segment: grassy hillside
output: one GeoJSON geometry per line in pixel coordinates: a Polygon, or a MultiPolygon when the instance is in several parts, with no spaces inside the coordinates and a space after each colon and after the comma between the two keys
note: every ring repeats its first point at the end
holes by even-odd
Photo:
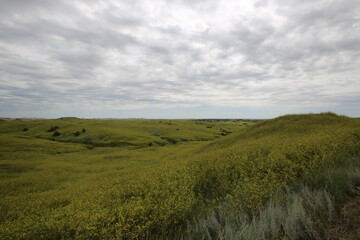
{"type": "MultiPolygon", "coordinates": [[[[347,163],[346,159],[356,155],[360,149],[360,120],[328,113],[324,114],[289,115],[253,124],[240,121],[134,120],[127,121],[67,119],[32,121],[0,121],[1,145],[0,159],[1,164],[0,235],[2,239],[101,239],[162,238],[178,236],[208,238],[213,237],[190,227],[196,225],[193,219],[204,219],[216,209],[240,209],[244,217],[259,216],[272,197],[286,187],[291,190],[301,183],[318,183],[313,185],[321,186],[322,179],[313,180],[326,169],[335,169],[347,163]],[[59,136],[53,136],[55,131],[60,132],[59,136]]],[[[335,196],[340,205],[343,191],[335,196]]]]}
{"type": "MultiPolygon", "coordinates": [[[[52,214],[70,206],[76,207],[80,200],[86,200],[91,194],[91,202],[99,197],[94,191],[103,190],[102,181],[110,183],[127,182],[128,175],[142,175],[143,169],[155,167],[163,162],[171,161],[182,158],[208,141],[218,138],[222,138],[229,133],[252,123],[237,120],[217,121],[167,120],[91,120],[72,118],[63,118],[51,120],[0,120],[0,209],[1,239],[21,239],[22,233],[24,239],[34,238],[39,239],[37,227],[43,230],[47,229],[44,221],[51,220],[55,224],[58,219],[53,218],[52,214]],[[54,136],[54,132],[60,132],[59,136],[54,136]]],[[[75,211],[70,214],[78,214],[81,209],[75,211]]],[[[43,238],[48,239],[50,235],[44,234],[43,238]]],[[[61,236],[69,233],[56,233],[61,236]]],[[[88,209],[89,214],[93,213],[88,209]]]]}
{"type": "Polygon", "coordinates": [[[207,141],[225,135],[241,127],[252,123],[255,121],[231,120],[216,121],[214,120],[203,121],[189,120],[94,120],[71,118],[62,118],[53,120],[28,120],[0,121],[0,134],[18,134],[31,137],[64,142],[81,143],[94,146],[115,147],[128,146],[143,147],[150,144],[159,145],[165,145],[169,143],[173,143],[188,141],[207,141]],[[54,136],[55,131],[59,133],[59,136],[54,136]]]}

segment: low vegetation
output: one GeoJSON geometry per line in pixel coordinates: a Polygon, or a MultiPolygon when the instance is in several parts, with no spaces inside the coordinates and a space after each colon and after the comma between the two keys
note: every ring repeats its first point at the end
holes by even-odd
{"type": "Polygon", "coordinates": [[[313,239],[320,238],[336,216],[347,197],[352,194],[352,186],[359,182],[359,177],[360,120],[324,112],[324,114],[289,115],[256,123],[250,121],[200,120],[87,120],[72,118],[64,118],[55,120],[19,121],[0,121],[0,140],[1,188],[0,195],[0,239],[175,239],[313,239]],[[61,134],[55,137],[48,130],[55,126],[61,134]]]}
{"type": "MultiPolygon", "coordinates": [[[[347,165],[340,167],[326,169],[306,182],[296,183],[277,191],[255,215],[246,214],[246,210],[238,206],[234,206],[229,202],[224,202],[212,210],[204,217],[196,219],[185,229],[180,232],[173,232],[172,239],[236,239],[240,240],[259,239],[352,239],[356,239],[360,237],[359,232],[351,235],[351,237],[346,237],[346,232],[342,229],[338,230],[338,216],[344,202],[354,196],[358,203],[360,197],[359,193],[360,179],[360,156],[344,160],[347,165]]],[[[346,219],[357,223],[360,220],[353,216],[353,219],[346,219]]]]}

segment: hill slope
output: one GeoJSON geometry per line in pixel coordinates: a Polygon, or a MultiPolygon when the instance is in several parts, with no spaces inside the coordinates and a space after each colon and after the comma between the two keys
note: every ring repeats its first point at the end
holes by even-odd
{"type": "MultiPolygon", "coordinates": [[[[193,217],[204,217],[215,208],[225,203],[235,208],[241,209],[249,215],[259,214],[272,196],[285,186],[292,187],[302,182],[313,181],[312,179],[325,169],[330,169],[346,163],[346,159],[358,153],[360,149],[360,120],[335,115],[330,113],[324,114],[289,115],[258,123],[225,137],[201,146],[189,154],[171,158],[155,166],[137,168],[132,171],[93,175],[92,180],[84,181],[71,191],[62,192],[57,188],[53,188],[53,196],[60,201],[53,207],[39,212],[28,206],[24,216],[26,201],[19,196],[16,201],[20,206],[17,211],[7,209],[6,204],[10,204],[10,198],[5,197],[1,203],[1,211],[6,213],[2,219],[0,228],[4,238],[32,239],[67,238],[92,239],[127,239],[143,237],[160,238],[179,231],[192,222],[193,217]]],[[[32,203],[38,208],[47,196],[46,194],[32,203]]],[[[175,133],[172,139],[176,138],[175,133]]]]}

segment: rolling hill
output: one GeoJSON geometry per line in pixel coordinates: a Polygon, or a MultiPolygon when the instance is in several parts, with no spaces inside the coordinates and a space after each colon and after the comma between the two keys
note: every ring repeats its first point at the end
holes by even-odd
{"type": "Polygon", "coordinates": [[[134,239],[138,238],[157,239],[161,238],[206,239],[277,239],[285,237],[289,239],[311,239],[321,236],[351,192],[352,186],[359,180],[360,120],[328,113],[317,114],[289,115],[256,123],[237,120],[227,121],[153,120],[101,120],[69,119],[0,122],[0,159],[1,163],[0,230],[2,239],[134,239]],[[60,134],[54,137],[56,130],[60,134]]]}

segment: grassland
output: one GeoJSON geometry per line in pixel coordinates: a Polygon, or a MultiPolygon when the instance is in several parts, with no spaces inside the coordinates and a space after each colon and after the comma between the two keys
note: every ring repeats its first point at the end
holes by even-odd
{"type": "Polygon", "coordinates": [[[135,120],[89,120],[72,118],[26,121],[20,120],[0,121],[0,239],[130,239],[141,238],[154,239],[165,238],[200,239],[280,239],[311,239],[318,238],[351,192],[352,187],[360,178],[359,164],[360,136],[360,120],[327,113],[323,114],[289,115],[256,123],[251,121],[135,120]]]}
{"type": "MultiPolygon", "coordinates": [[[[2,225],[2,233],[10,233],[5,238],[19,239],[25,232],[24,239],[32,238],[36,239],[49,237],[45,232],[40,236],[33,222],[46,220],[56,221],[52,214],[77,202],[85,199],[96,191],[100,191],[92,196],[93,200],[103,196],[102,191],[107,192],[108,187],[103,182],[113,185],[128,181],[128,175],[141,175],[148,168],[156,167],[164,162],[170,162],[185,157],[199,147],[216,138],[222,138],[231,132],[252,124],[252,121],[229,121],[161,120],[89,120],[73,118],[63,118],[52,120],[22,120],[0,121],[0,221],[2,225]],[[54,136],[55,131],[60,132],[60,136],[54,136]],[[13,228],[18,225],[18,229],[13,228]]],[[[47,229],[44,224],[41,228],[47,229]]],[[[73,214],[79,214],[76,210],[73,214]]]]}

